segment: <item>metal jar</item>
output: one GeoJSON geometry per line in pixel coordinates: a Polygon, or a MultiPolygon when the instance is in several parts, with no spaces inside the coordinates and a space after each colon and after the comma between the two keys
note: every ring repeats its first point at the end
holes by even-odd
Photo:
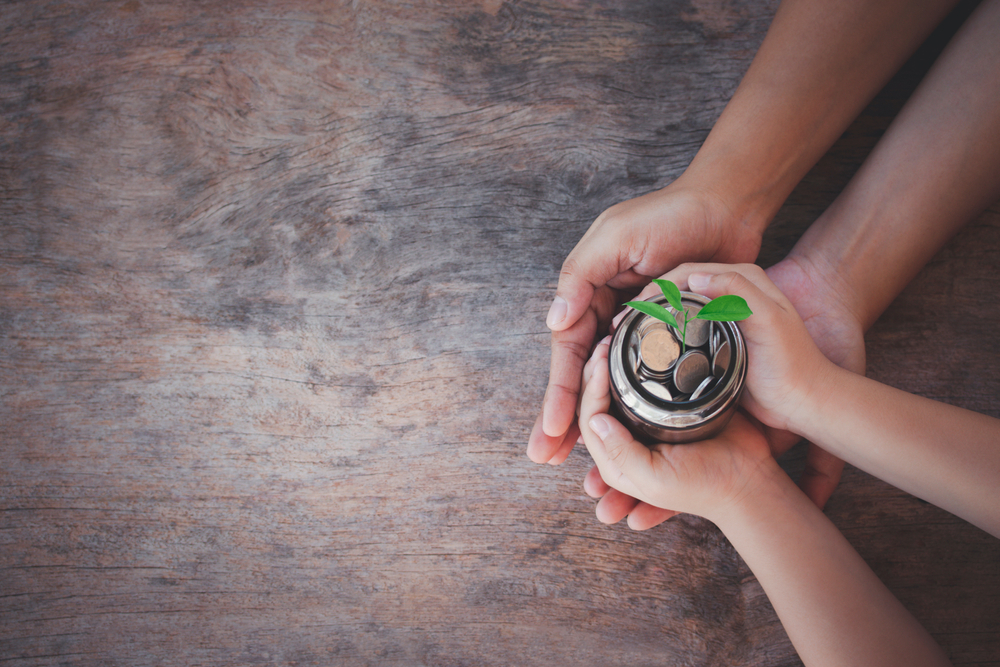
{"type": "MultiPolygon", "coordinates": [[[[640,331],[657,320],[632,308],[619,324],[612,338],[609,353],[609,363],[613,413],[629,428],[637,439],[650,445],[660,442],[676,444],[693,442],[710,438],[723,430],[736,410],[745,382],[747,360],[746,345],[738,326],[732,322],[712,322],[712,331],[720,331],[720,340],[728,341],[730,348],[730,362],[706,393],[695,400],[668,401],[645,390],[640,379],[640,331]]],[[[682,291],[682,304],[699,307],[708,303],[709,299],[701,295],[682,291]]],[[[658,295],[647,300],[670,308],[664,296],[658,295]]]]}

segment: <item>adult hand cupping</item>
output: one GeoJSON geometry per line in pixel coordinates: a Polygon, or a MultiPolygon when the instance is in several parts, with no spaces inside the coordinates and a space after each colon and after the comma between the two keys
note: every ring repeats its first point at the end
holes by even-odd
{"type": "Polygon", "coordinates": [[[601,214],[564,262],[555,298],[546,321],[552,332],[552,353],[549,380],[541,412],[529,437],[528,456],[534,462],[560,463],[568,456],[579,436],[575,418],[581,387],[581,375],[597,333],[606,331],[612,317],[619,306],[653,278],[684,261],[746,262],[754,260],[760,247],[761,231],[740,218],[720,196],[708,189],[689,185],[683,176],[666,188],[616,205],[601,214]]]}

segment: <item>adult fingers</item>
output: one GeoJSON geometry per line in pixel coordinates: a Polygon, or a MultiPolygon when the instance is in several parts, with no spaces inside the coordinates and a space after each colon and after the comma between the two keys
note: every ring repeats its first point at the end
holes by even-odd
{"type": "Polygon", "coordinates": [[[531,434],[528,438],[528,458],[537,463],[546,463],[556,457],[565,448],[573,449],[573,445],[580,436],[580,429],[567,428],[565,433],[555,436],[546,435],[542,428],[542,416],[540,412],[531,430],[531,434]]]}
{"type": "Polygon", "coordinates": [[[553,332],[564,331],[573,326],[586,312],[597,290],[606,285],[620,273],[631,268],[632,263],[629,259],[631,241],[622,234],[622,224],[609,224],[603,214],[591,227],[565,260],[561,269],[555,297],[546,318],[546,324],[553,332]]]}
{"type": "Polygon", "coordinates": [[[592,310],[587,310],[584,316],[566,331],[553,332],[549,380],[543,402],[541,427],[545,435],[552,437],[559,437],[567,431],[575,416],[578,396],[580,391],[582,370],[590,355],[590,351],[597,329],[597,314],[592,310]]]}
{"type": "Polygon", "coordinates": [[[679,512],[654,506],[644,502],[639,502],[632,511],[628,514],[628,525],[631,529],[640,531],[649,529],[656,526],[677,515],[679,512]]]}
{"type": "Polygon", "coordinates": [[[598,503],[595,512],[599,521],[606,524],[613,524],[617,523],[630,514],[639,503],[638,499],[614,489],[612,489],[602,497],[598,503]]]}

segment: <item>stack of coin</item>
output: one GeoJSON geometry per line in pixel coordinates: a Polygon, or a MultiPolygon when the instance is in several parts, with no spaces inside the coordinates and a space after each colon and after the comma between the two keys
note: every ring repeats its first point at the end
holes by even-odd
{"type": "MultiPolygon", "coordinates": [[[[685,352],[681,354],[681,333],[674,328],[658,321],[650,319],[637,332],[638,345],[632,351],[633,371],[641,387],[650,394],[660,400],[670,402],[683,402],[697,400],[709,393],[718,380],[724,376],[731,363],[730,343],[721,326],[714,322],[694,319],[700,309],[697,304],[684,304],[688,314],[688,319],[685,352]]],[[[683,324],[682,315],[677,318],[683,324]]]]}

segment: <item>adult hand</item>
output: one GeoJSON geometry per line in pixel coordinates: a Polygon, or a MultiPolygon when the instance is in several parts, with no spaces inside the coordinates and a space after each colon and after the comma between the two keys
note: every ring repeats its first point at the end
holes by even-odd
{"type": "Polygon", "coordinates": [[[752,262],[759,250],[763,226],[752,223],[730,207],[722,196],[683,177],[666,188],[613,206],[599,216],[563,264],[555,298],[546,321],[552,332],[552,352],[549,381],[542,408],[529,439],[528,456],[533,462],[559,464],[568,456],[580,435],[574,419],[581,388],[581,374],[598,333],[605,333],[617,308],[653,278],[685,261],[752,262]]]}

